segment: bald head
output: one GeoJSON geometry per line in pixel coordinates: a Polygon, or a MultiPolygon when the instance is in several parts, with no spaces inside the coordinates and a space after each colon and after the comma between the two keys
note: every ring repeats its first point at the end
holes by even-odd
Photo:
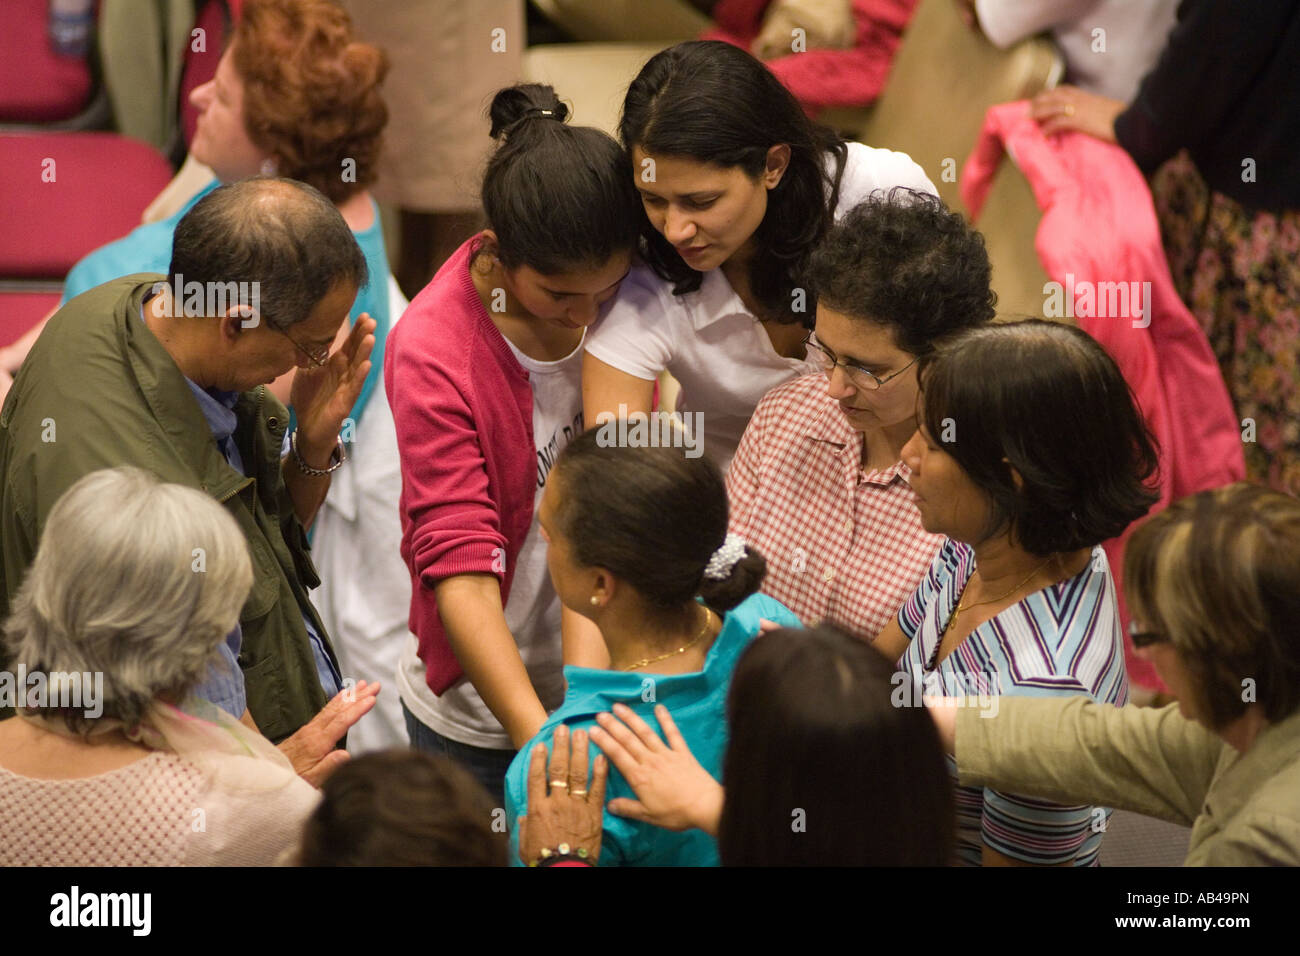
{"type": "Polygon", "coordinates": [[[255,290],[261,319],[276,328],[285,329],[307,319],[321,299],[341,282],[358,291],[369,279],[365,258],[343,217],[328,199],[311,186],[291,180],[258,177],[221,186],[200,200],[176,225],[169,274],[177,287],[196,282],[207,288],[235,283],[234,288],[255,290]]]}

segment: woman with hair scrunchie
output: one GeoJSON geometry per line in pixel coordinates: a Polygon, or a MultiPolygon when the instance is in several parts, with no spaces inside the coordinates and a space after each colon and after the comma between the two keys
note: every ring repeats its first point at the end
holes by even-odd
{"type": "MultiPolygon", "coordinates": [[[[596,624],[610,653],[608,669],[565,667],[567,690],[564,701],[512,763],[506,777],[507,817],[512,826],[511,863],[536,863],[520,858],[516,818],[528,809],[527,779],[533,761],[546,759],[537,746],[553,740],[560,754],[567,753],[570,739],[581,774],[571,772],[568,761],[552,759],[547,777],[552,794],[566,790],[572,799],[588,799],[587,765],[588,733],[598,715],[620,701],[651,721],[656,704],[666,704],[678,715],[680,730],[706,771],[719,777],[727,738],[725,702],[735,661],[760,631],[760,620],[797,628],[799,621],[781,603],[756,593],[765,573],[765,559],[735,535],[728,535],[726,487],[716,466],[706,457],[687,458],[681,448],[602,446],[594,429],[575,439],[562,453],[552,473],[539,510],[552,580],[564,606],[596,624]]],[[[717,844],[703,832],[675,833],[605,813],[599,865],[718,865],[717,844]]],[[[608,797],[630,797],[633,791],[618,773],[608,774],[608,797]]],[[[568,852],[580,857],[587,847],[569,847],[568,852]]],[[[546,847],[547,857],[564,850],[546,847]]]]}

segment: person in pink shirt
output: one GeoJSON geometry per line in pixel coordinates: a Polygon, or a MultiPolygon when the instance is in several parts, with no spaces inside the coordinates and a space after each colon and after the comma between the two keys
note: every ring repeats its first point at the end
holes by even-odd
{"type": "Polygon", "coordinates": [[[730,529],[769,556],[769,573],[763,589],[810,625],[825,621],[870,640],[916,588],[943,540],[923,529],[900,451],[916,430],[917,362],[943,335],[987,323],[995,315],[990,268],[982,237],[935,197],[899,188],[876,194],[849,212],[814,252],[806,279],[818,301],[815,328],[805,344],[824,369],[773,389],[759,402],[726,476],[731,509],[730,529]]]}
{"type": "Polygon", "coordinates": [[[399,662],[397,682],[413,747],[454,757],[466,765],[500,802],[506,770],[517,748],[532,737],[564,696],[560,603],[547,574],[545,543],[539,533],[535,510],[558,452],[583,430],[581,358],[586,331],[629,270],[641,213],[622,149],[599,130],[565,125],[567,110],[550,86],[521,85],[500,91],[491,104],[492,136],[501,142],[486,168],[481,198],[489,227],[461,246],[415,299],[389,340],[383,375],[396,426],[403,478],[401,550],[413,582],[410,624],[413,635],[399,662]]]}

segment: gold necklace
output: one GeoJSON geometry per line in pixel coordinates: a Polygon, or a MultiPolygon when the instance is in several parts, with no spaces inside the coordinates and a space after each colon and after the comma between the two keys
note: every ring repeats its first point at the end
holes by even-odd
{"type": "Polygon", "coordinates": [[[675,650],[659,656],[641,660],[633,664],[616,668],[620,671],[628,671],[661,661],[673,656],[683,653],[701,641],[707,633],[712,619],[712,611],[705,606],[705,619],[704,624],[699,633],[694,639],[675,650]]]}
{"type": "MultiPolygon", "coordinates": [[[[999,602],[1003,600],[1022,587],[1053,560],[1050,556],[1048,559],[1031,571],[1029,575],[1018,584],[997,598],[969,605],[965,605],[960,602],[960,595],[957,608],[953,611],[944,630],[944,636],[953,628],[961,612],[976,607],[999,602]]],[[[970,580],[969,578],[961,591],[963,595],[970,580]]]]}

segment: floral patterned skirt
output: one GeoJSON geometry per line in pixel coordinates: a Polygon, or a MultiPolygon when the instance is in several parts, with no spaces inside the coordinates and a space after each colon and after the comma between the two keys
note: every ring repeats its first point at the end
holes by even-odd
{"type": "Polygon", "coordinates": [[[1253,212],[1222,194],[1211,192],[1185,152],[1161,166],[1152,181],[1152,190],[1168,260],[1178,292],[1205,331],[1218,360],[1241,422],[1248,479],[1296,496],[1300,490],[1300,210],[1253,212]]]}

